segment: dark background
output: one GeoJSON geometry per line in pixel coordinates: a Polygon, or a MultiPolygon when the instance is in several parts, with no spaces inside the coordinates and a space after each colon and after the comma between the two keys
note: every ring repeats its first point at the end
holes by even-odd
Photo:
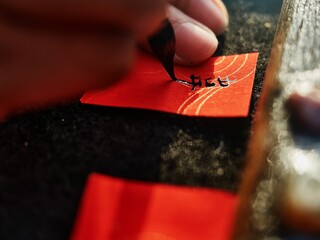
{"type": "Polygon", "coordinates": [[[68,239],[87,176],[93,171],[123,178],[183,185],[204,186],[236,192],[238,187],[248,139],[250,135],[254,110],[261,91],[261,86],[269,55],[281,6],[281,0],[227,0],[226,3],[230,13],[230,27],[227,33],[220,38],[220,48],[216,55],[245,53],[256,51],[260,52],[251,107],[250,116],[244,119],[216,119],[192,118],[151,111],[100,107],[82,105],[78,102],[18,116],[0,125],[0,239],[68,239]]]}

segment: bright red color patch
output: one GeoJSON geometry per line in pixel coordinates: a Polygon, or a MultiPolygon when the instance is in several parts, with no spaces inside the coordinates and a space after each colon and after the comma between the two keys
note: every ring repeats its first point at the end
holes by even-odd
{"type": "Polygon", "coordinates": [[[89,178],[80,207],[74,230],[70,240],[193,240],[197,239],[206,240],[229,240],[234,222],[236,204],[236,196],[222,191],[199,188],[194,188],[180,187],[157,184],[151,184],[128,181],[118,179],[97,174],[92,174],[89,178]]]}
{"type": "Polygon", "coordinates": [[[190,116],[219,117],[246,117],[248,114],[255,72],[258,53],[216,57],[212,58],[201,66],[193,67],[186,67],[176,66],[175,71],[177,78],[191,82],[190,77],[193,74],[201,77],[202,83],[202,87],[197,87],[192,91],[192,86],[172,81],[169,77],[160,63],[153,56],[139,52],[136,61],[133,72],[107,89],[88,92],[80,99],[82,103],[107,106],[149,109],[190,116]],[[216,86],[210,87],[205,87],[205,79],[212,78],[209,82],[214,82],[216,86]],[[219,78],[223,81],[230,80],[227,87],[222,87],[217,80],[219,78]]]}

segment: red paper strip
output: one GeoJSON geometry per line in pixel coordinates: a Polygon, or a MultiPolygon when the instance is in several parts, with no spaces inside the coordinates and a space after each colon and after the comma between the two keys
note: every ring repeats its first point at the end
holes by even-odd
{"type": "Polygon", "coordinates": [[[87,92],[81,99],[82,103],[107,106],[149,109],[191,116],[220,117],[244,117],[248,115],[258,53],[245,54],[239,55],[216,57],[211,59],[202,65],[195,67],[186,67],[176,66],[175,70],[177,78],[191,83],[194,78],[194,86],[177,82],[170,80],[160,62],[150,55],[139,52],[137,58],[133,72],[109,88],[102,90],[87,92]]]}
{"type": "Polygon", "coordinates": [[[134,182],[122,180],[97,174],[92,174],[89,178],[82,201],[71,240],[194,240],[198,239],[205,240],[225,240],[230,239],[234,220],[236,205],[236,196],[222,191],[215,190],[170,186],[158,184],[151,184],[134,182]]]}

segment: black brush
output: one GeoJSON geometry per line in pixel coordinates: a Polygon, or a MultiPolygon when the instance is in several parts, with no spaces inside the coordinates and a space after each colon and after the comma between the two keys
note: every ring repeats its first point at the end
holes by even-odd
{"type": "Polygon", "coordinates": [[[175,50],[176,44],[174,31],[172,26],[169,20],[167,18],[160,27],[159,30],[150,37],[149,37],[148,41],[152,51],[157,58],[161,63],[165,69],[172,80],[177,80],[177,79],[174,72],[174,62],[175,50]]]}

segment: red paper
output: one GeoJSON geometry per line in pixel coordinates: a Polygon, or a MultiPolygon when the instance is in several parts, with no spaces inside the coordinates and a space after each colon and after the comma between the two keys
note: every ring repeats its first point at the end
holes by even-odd
{"type": "Polygon", "coordinates": [[[149,109],[191,116],[220,117],[244,117],[248,115],[258,53],[216,57],[211,59],[202,65],[195,67],[187,67],[175,66],[176,78],[191,82],[190,75],[201,77],[202,87],[196,86],[192,92],[192,86],[176,82],[171,80],[158,60],[152,56],[139,51],[133,72],[109,88],[102,90],[87,92],[81,99],[82,103],[107,106],[149,109]],[[216,86],[205,87],[205,79],[210,79],[208,83],[216,86]],[[218,78],[223,85],[219,84],[218,78]]]}
{"type": "Polygon", "coordinates": [[[122,180],[97,174],[92,174],[89,178],[84,194],[74,230],[70,240],[199,240],[226,240],[230,238],[234,221],[236,205],[236,199],[235,195],[216,190],[169,186],[165,185],[141,183],[122,180]]]}

